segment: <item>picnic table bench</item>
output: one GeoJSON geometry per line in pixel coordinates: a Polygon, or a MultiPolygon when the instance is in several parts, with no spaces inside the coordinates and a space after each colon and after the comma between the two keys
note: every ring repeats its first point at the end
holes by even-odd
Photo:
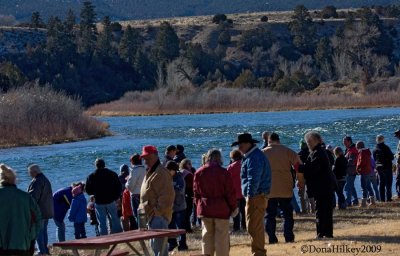
{"type": "Polygon", "coordinates": [[[185,233],[185,230],[168,229],[164,230],[136,230],[119,233],[103,236],[82,239],[63,242],[54,243],[53,246],[58,247],[64,250],[71,250],[74,256],[80,256],[79,250],[85,251],[94,250],[94,256],[106,255],[107,256],[122,256],[130,254],[129,250],[136,255],[143,255],[150,256],[149,250],[151,251],[145,241],[156,238],[163,238],[162,253],[167,249],[167,242],[168,238],[173,238],[185,233]],[[120,244],[126,244],[128,251],[116,251],[116,246],[120,244]],[[140,253],[136,248],[135,245],[139,245],[144,253],[140,253]],[[101,254],[103,250],[107,250],[105,254],[101,254]]]}

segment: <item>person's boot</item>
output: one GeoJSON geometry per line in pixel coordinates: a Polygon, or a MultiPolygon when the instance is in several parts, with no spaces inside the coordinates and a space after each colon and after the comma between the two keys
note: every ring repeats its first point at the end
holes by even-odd
{"type": "Polygon", "coordinates": [[[367,206],[375,206],[376,205],[376,201],[374,196],[371,196],[370,199],[370,204],[367,206]]]}
{"type": "Polygon", "coordinates": [[[358,207],[363,208],[367,207],[367,199],[365,198],[363,198],[360,206],[358,207]]]}

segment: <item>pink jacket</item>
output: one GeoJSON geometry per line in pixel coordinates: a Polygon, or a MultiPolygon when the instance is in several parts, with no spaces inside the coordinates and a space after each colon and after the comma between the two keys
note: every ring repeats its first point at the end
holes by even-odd
{"type": "Polygon", "coordinates": [[[234,188],[235,189],[236,199],[238,200],[244,198],[242,191],[241,184],[241,179],[240,175],[241,171],[241,160],[234,162],[227,167],[227,171],[231,174],[232,179],[234,188]]]}

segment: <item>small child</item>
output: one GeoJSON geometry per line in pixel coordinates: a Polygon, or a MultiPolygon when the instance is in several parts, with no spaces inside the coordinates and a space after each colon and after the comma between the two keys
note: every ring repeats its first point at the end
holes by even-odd
{"type": "Polygon", "coordinates": [[[122,218],[123,230],[125,231],[134,230],[138,228],[134,214],[132,208],[130,191],[126,188],[123,193],[122,200],[122,218]]]}
{"type": "Polygon", "coordinates": [[[87,212],[89,215],[90,221],[90,225],[94,225],[95,226],[95,230],[96,236],[100,236],[99,225],[96,214],[95,207],[95,198],[92,194],[92,196],[90,196],[88,205],[87,206],[87,212]]]}
{"type": "Polygon", "coordinates": [[[78,183],[72,190],[73,199],[72,200],[70,212],[68,218],[70,221],[74,223],[75,235],[75,239],[79,239],[86,238],[85,224],[87,221],[86,206],[87,202],[85,197],[84,194],[84,188],[85,184],[83,183],[78,183]]]}

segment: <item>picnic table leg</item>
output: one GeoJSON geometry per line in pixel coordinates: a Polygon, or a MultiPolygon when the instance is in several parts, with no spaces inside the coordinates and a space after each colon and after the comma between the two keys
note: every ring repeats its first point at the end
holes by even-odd
{"type": "Polygon", "coordinates": [[[134,245],[132,245],[128,242],[126,242],[127,246],[135,253],[138,255],[141,255],[140,252],[139,253],[137,249],[132,246],[134,245]]]}
{"type": "Polygon", "coordinates": [[[163,242],[161,250],[161,255],[164,255],[165,251],[167,248],[168,237],[164,237],[166,238],[163,238],[163,242]]]}
{"type": "Polygon", "coordinates": [[[150,256],[150,254],[147,248],[147,247],[146,243],[142,240],[141,239],[140,244],[143,250],[144,254],[144,255],[149,256],[150,256]]]}
{"type": "Polygon", "coordinates": [[[76,256],[80,256],[78,249],[72,249],[73,255],[76,256]]]}
{"type": "Polygon", "coordinates": [[[118,245],[114,244],[109,250],[106,256],[110,256],[116,247],[118,245]]]}

